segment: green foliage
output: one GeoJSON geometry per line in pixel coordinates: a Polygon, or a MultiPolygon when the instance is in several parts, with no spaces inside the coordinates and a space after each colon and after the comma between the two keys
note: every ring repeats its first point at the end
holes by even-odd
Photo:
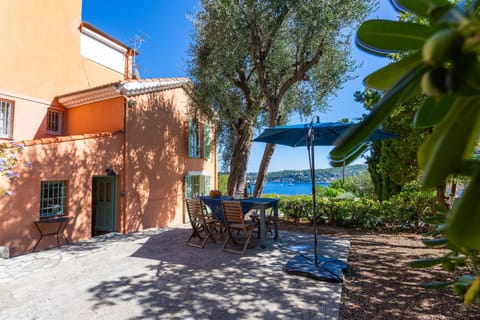
{"type": "Polygon", "coordinates": [[[311,196],[303,195],[292,196],[272,195],[263,195],[266,197],[275,197],[280,199],[279,204],[279,210],[283,215],[286,219],[293,220],[296,224],[308,217],[312,211],[312,200],[311,196]]]}
{"type": "MultiPolygon", "coordinates": [[[[326,188],[337,191],[326,195],[331,191],[317,191],[317,218],[319,223],[325,223],[338,226],[371,230],[379,230],[387,232],[409,231],[416,232],[427,230],[424,220],[433,210],[435,195],[431,192],[420,191],[413,185],[409,185],[403,192],[388,201],[381,202],[366,197],[358,198],[342,198],[342,189],[326,188]]],[[[312,198],[308,196],[298,196],[266,195],[266,197],[276,197],[280,199],[279,210],[286,218],[296,223],[303,221],[312,221],[312,198]]]]}
{"type": "MultiPolygon", "coordinates": [[[[336,0],[326,2],[321,0],[301,1],[284,0],[272,1],[238,1],[201,1],[201,9],[193,20],[195,28],[194,43],[190,50],[189,73],[194,84],[192,95],[197,107],[206,115],[217,123],[222,160],[228,163],[230,169],[229,186],[241,187],[246,175],[246,169],[255,127],[270,126],[286,123],[291,114],[310,115],[314,112],[325,110],[326,98],[349,78],[347,74],[354,66],[350,58],[350,43],[348,33],[342,31],[358,24],[373,7],[374,0],[354,0],[350,1],[336,0]]],[[[263,184],[269,160],[262,161],[256,187],[263,184]]],[[[267,146],[269,154],[264,159],[269,159],[274,149],[267,146]]]]}
{"type": "Polygon", "coordinates": [[[316,196],[319,197],[336,197],[343,193],[345,191],[342,189],[327,187],[317,186],[316,189],[316,196]]]}
{"type": "Polygon", "coordinates": [[[228,195],[227,188],[228,175],[218,175],[218,185],[217,189],[224,195],[228,195]]]}
{"type": "Polygon", "coordinates": [[[435,289],[444,287],[451,286],[457,294],[463,296],[465,304],[470,304],[475,301],[479,304],[480,298],[478,295],[478,285],[479,261],[480,251],[465,248],[452,243],[445,235],[445,228],[448,215],[444,209],[439,208],[440,211],[435,215],[425,219],[435,227],[434,231],[425,234],[427,238],[423,240],[424,244],[430,247],[447,248],[450,250],[441,256],[430,258],[419,259],[410,262],[411,268],[427,268],[436,265],[440,265],[446,271],[460,273],[467,273],[462,275],[455,281],[448,280],[434,283],[421,283],[419,285],[425,288],[431,288],[435,289]]]}
{"type": "MultiPolygon", "coordinates": [[[[478,250],[480,250],[480,234],[477,229],[480,224],[480,202],[478,198],[480,191],[480,160],[472,157],[479,136],[480,120],[480,1],[460,1],[456,5],[444,0],[414,1],[398,0],[393,2],[401,5],[405,11],[427,18],[412,22],[407,28],[398,21],[398,29],[392,28],[388,30],[390,37],[381,36],[368,30],[380,29],[385,23],[373,21],[366,22],[366,31],[361,27],[357,34],[360,46],[366,51],[379,53],[392,52],[401,58],[402,67],[392,73],[390,85],[365,120],[341,138],[330,154],[334,159],[350,153],[378,126],[401,105],[417,95],[422,90],[425,95],[430,96],[416,112],[416,120],[412,122],[417,128],[432,127],[432,133],[421,146],[418,151],[418,163],[423,172],[421,176],[421,186],[426,189],[442,186],[451,175],[462,174],[470,177],[470,181],[462,196],[446,215],[444,224],[439,225],[437,233],[445,236],[452,251],[444,260],[440,261],[447,270],[451,270],[456,264],[452,262],[458,251],[471,258],[474,275],[465,275],[459,278],[453,286],[456,292],[464,297],[465,303],[480,302],[480,273],[478,267],[478,250]],[[419,41],[407,47],[402,47],[395,43],[394,39],[414,37],[414,30],[426,29],[420,34],[419,41]],[[413,59],[412,63],[407,63],[406,59],[413,59]],[[417,57],[421,52],[421,60],[417,57]]],[[[383,90],[383,84],[373,80],[367,83],[373,88],[383,90]]],[[[380,79],[378,73],[386,72],[384,68],[376,72],[376,79],[380,79]]]]}
{"type": "MultiPolygon", "coordinates": [[[[416,113],[424,99],[420,96],[397,107],[383,122],[383,128],[387,131],[395,134],[398,138],[379,141],[371,143],[371,152],[366,158],[368,166],[368,170],[371,176],[377,199],[381,200],[386,200],[400,192],[405,184],[418,179],[420,172],[417,160],[417,149],[424,140],[429,131],[425,129],[423,130],[414,129],[411,125],[416,113]]],[[[364,102],[364,107],[369,111],[381,97],[379,92],[371,89],[367,89],[363,92],[357,92],[355,96],[357,102],[364,102]]]]}
{"type": "Polygon", "coordinates": [[[352,192],[355,196],[360,197],[365,197],[369,198],[374,199],[376,198],[372,180],[370,175],[367,171],[363,171],[358,174],[353,176],[351,176],[346,178],[343,184],[343,188],[345,191],[352,192]]]}

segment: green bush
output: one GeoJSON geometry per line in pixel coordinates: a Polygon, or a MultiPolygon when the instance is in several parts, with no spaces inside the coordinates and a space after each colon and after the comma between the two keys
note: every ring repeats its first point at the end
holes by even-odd
{"type": "Polygon", "coordinates": [[[371,177],[368,171],[361,171],[358,175],[346,177],[344,181],[338,180],[333,181],[329,184],[329,188],[337,189],[343,192],[349,192],[353,193],[356,197],[366,197],[375,198],[375,192],[371,177]]]}
{"type": "Polygon", "coordinates": [[[345,190],[341,188],[324,187],[320,186],[318,187],[316,187],[316,196],[319,197],[336,197],[340,195],[345,192],[345,190]]]}
{"type": "MultiPolygon", "coordinates": [[[[420,191],[416,183],[406,184],[401,193],[386,201],[381,202],[367,197],[357,198],[340,198],[338,189],[330,188],[321,188],[336,190],[338,192],[333,192],[322,190],[316,194],[329,195],[317,197],[317,223],[368,230],[381,230],[386,232],[399,231],[405,231],[418,232],[427,230],[423,220],[432,213],[435,201],[435,194],[431,192],[420,191]]],[[[274,197],[279,198],[279,210],[282,217],[295,223],[308,221],[312,223],[312,196],[302,195],[289,196],[283,195],[265,195],[265,197],[274,197]]]]}

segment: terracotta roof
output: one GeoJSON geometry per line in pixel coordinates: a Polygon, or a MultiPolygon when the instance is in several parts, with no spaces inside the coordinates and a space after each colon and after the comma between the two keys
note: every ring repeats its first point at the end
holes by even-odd
{"type": "Polygon", "coordinates": [[[129,80],[123,81],[120,86],[120,91],[123,95],[130,96],[138,95],[148,93],[170,89],[177,88],[192,82],[187,78],[149,78],[151,79],[129,80]]]}
{"type": "Polygon", "coordinates": [[[119,81],[63,95],[57,97],[59,102],[67,108],[73,107],[86,104],[114,98],[124,96],[128,97],[182,87],[191,84],[190,78],[151,78],[149,79],[135,79],[119,81]]]}
{"type": "Polygon", "coordinates": [[[59,96],[57,96],[58,102],[67,108],[70,108],[76,106],[100,101],[110,99],[121,96],[119,92],[118,87],[121,81],[111,83],[100,86],[87,89],[59,96]]]}
{"type": "Polygon", "coordinates": [[[93,133],[76,135],[62,136],[44,138],[31,140],[16,141],[16,144],[20,144],[25,146],[42,145],[65,142],[81,140],[100,138],[107,137],[111,137],[115,135],[121,134],[123,133],[122,129],[117,131],[111,132],[93,133]]]}

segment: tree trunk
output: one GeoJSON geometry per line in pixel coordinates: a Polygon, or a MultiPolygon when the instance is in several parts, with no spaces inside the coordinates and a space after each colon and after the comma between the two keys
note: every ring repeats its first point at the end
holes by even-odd
{"type": "MultiPolygon", "coordinates": [[[[266,144],[260,165],[260,166],[258,171],[253,194],[254,197],[260,197],[263,191],[266,180],[268,173],[268,167],[275,148],[275,144],[266,144]]],[[[279,98],[272,97],[268,100],[269,110],[269,127],[273,127],[280,124],[279,111],[279,98]]]]}
{"type": "Polygon", "coordinates": [[[271,158],[275,149],[275,145],[273,144],[267,144],[265,148],[258,172],[255,184],[255,186],[253,194],[254,197],[258,197],[262,194],[266,179],[267,178],[268,168],[271,158]]]}
{"type": "Polygon", "coordinates": [[[437,187],[436,198],[439,205],[447,210],[451,207],[450,206],[445,195],[446,191],[446,184],[444,184],[442,185],[437,187]]]}
{"type": "Polygon", "coordinates": [[[453,178],[451,182],[450,194],[449,195],[451,202],[456,197],[457,183],[455,178],[453,178]]]}
{"type": "Polygon", "coordinates": [[[230,172],[227,185],[228,194],[233,195],[238,192],[244,192],[246,185],[246,179],[249,160],[253,138],[254,130],[253,126],[248,121],[244,121],[238,130],[238,136],[234,148],[230,165],[230,172]]]}

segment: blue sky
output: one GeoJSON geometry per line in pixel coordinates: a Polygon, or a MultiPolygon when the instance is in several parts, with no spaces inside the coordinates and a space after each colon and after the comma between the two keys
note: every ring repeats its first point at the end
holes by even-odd
{"type": "MultiPolygon", "coordinates": [[[[160,0],[156,1],[148,0],[125,1],[113,0],[83,0],[82,11],[82,20],[88,22],[126,44],[133,46],[132,39],[136,36],[143,36],[145,40],[139,49],[140,53],[136,61],[140,66],[141,78],[160,77],[183,77],[187,75],[188,47],[192,40],[193,27],[188,19],[199,7],[198,0],[186,0],[174,1],[160,0]]],[[[329,102],[330,109],[327,113],[319,115],[321,121],[334,122],[344,118],[354,119],[362,115],[365,111],[360,104],[353,101],[353,92],[363,89],[362,79],[372,71],[388,63],[386,59],[379,58],[360,51],[352,43],[353,51],[353,58],[363,66],[351,74],[357,78],[344,84],[344,88],[336,93],[336,97],[332,97],[329,102]]],[[[276,171],[286,169],[305,169],[309,167],[306,148],[294,148],[278,146],[273,156],[268,171],[276,171]]],[[[380,9],[369,18],[396,19],[397,14],[387,0],[380,0],[380,9]]],[[[264,143],[254,143],[248,171],[257,171],[263,153],[264,143]]],[[[331,147],[317,147],[315,154],[317,168],[329,168],[327,155],[331,147]]],[[[360,158],[356,163],[363,163],[360,158]]]]}

